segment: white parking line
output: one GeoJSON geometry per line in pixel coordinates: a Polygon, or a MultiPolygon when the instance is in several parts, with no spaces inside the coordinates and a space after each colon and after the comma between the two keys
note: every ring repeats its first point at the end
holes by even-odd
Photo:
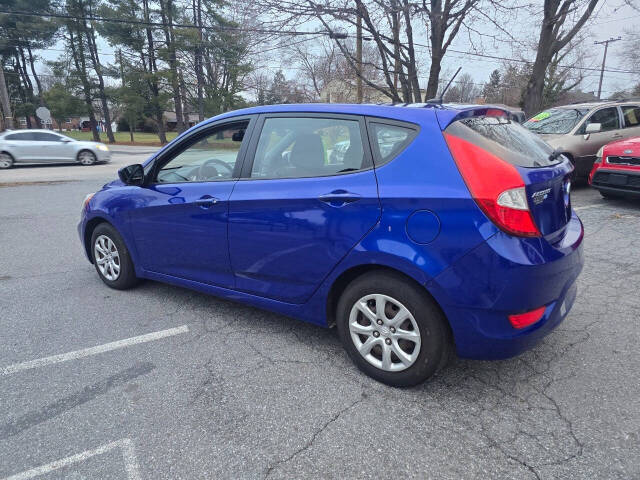
{"type": "Polygon", "coordinates": [[[133,442],[129,439],[125,438],[99,447],[95,449],[82,452],[20,473],[7,477],[2,480],[27,480],[38,476],[43,475],[67,466],[84,461],[92,457],[106,453],[117,448],[122,448],[123,458],[128,480],[140,480],[141,478],[139,467],[134,450],[133,442]]]}
{"type": "Polygon", "coordinates": [[[15,364],[5,367],[0,370],[0,375],[9,375],[21,371],[41,367],[47,365],[73,360],[90,356],[138,344],[152,341],[188,332],[188,326],[184,325],[179,327],[168,329],[105,344],[42,358],[25,362],[15,364]]]}

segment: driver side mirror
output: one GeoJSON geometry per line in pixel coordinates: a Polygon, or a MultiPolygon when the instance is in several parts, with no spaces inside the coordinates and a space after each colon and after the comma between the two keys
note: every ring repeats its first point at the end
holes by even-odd
{"type": "Polygon", "coordinates": [[[601,123],[588,123],[585,129],[585,134],[600,132],[602,127],[601,123]]]}
{"type": "Polygon", "coordinates": [[[144,182],[144,170],[142,165],[138,164],[133,164],[122,168],[118,170],[118,175],[122,182],[127,185],[142,185],[144,182]]]}

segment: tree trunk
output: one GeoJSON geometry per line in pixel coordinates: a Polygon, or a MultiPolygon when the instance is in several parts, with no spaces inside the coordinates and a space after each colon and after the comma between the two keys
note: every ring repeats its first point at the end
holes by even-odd
{"type": "Polygon", "coordinates": [[[74,63],[82,84],[85,103],[87,107],[92,135],[94,141],[99,142],[101,141],[97,128],[97,123],[92,102],[91,89],[87,76],[86,63],[84,55],[84,48],[80,30],[78,27],[77,47],[75,43],[76,41],[73,34],[73,29],[69,25],[70,43],[74,63]]]}
{"type": "Polygon", "coordinates": [[[439,77],[441,69],[441,62],[442,58],[434,53],[432,55],[432,59],[427,87],[427,90],[425,96],[425,100],[436,98],[438,93],[439,81],[439,77]]]}
{"type": "Polygon", "coordinates": [[[172,0],[160,0],[160,9],[167,51],[168,51],[168,62],[170,69],[169,73],[172,91],[173,95],[176,118],[176,129],[179,135],[184,131],[183,113],[179,82],[175,45],[172,22],[172,0]]]}
{"type": "Polygon", "coordinates": [[[197,84],[197,104],[199,123],[204,120],[204,87],[203,62],[203,44],[202,21],[201,12],[202,8],[201,4],[201,0],[193,0],[194,19],[194,23],[198,28],[198,43],[194,49],[195,61],[195,69],[197,84]]]}
{"type": "Polygon", "coordinates": [[[13,117],[5,79],[4,74],[3,66],[4,64],[0,56],[0,104],[2,107],[4,118],[3,127],[6,129],[13,129],[13,117]]]}
{"type": "MultiPolygon", "coordinates": [[[[155,113],[155,117],[157,124],[157,133],[162,145],[167,144],[162,107],[158,104],[160,93],[157,77],[156,78],[157,68],[155,56],[153,36],[150,26],[147,26],[146,30],[148,49],[150,78],[149,81],[149,86],[156,103],[155,113]]],[[[143,0],[143,4],[144,18],[146,23],[150,23],[149,7],[148,0],[143,0]]]]}
{"type": "Polygon", "coordinates": [[[83,19],[82,23],[87,39],[88,46],[94,70],[98,78],[98,92],[101,102],[104,118],[106,131],[109,143],[115,143],[115,138],[112,131],[110,114],[107,99],[105,92],[102,68],[99,57],[93,28],[87,26],[86,22],[83,19]]]}
{"type": "MultiPolygon", "coordinates": [[[[28,74],[26,61],[23,48],[19,46],[18,50],[19,56],[17,59],[23,81],[27,90],[28,96],[30,103],[35,104],[35,97],[33,89],[33,85],[28,74]]],[[[36,124],[36,128],[40,129],[42,126],[40,119],[36,116],[34,116],[36,124]]],[[[27,124],[30,129],[31,127],[31,122],[30,115],[27,115],[27,124]]]]}
{"type": "Polygon", "coordinates": [[[28,55],[32,74],[36,82],[37,87],[38,91],[38,98],[40,106],[44,106],[44,101],[42,96],[43,92],[42,85],[38,75],[37,75],[34,64],[34,60],[31,49],[29,45],[27,45],[28,55]]]}

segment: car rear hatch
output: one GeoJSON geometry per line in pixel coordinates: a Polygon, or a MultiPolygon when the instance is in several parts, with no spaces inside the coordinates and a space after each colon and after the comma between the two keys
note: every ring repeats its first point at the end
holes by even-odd
{"type": "Polygon", "coordinates": [[[562,236],[565,227],[571,218],[570,194],[572,165],[564,156],[554,153],[553,149],[536,135],[510,119],[504,111],[487,107],[475,110],[465,110],[448,122],[444,129],[444,134],[455,161],[466,183],[479,206],[499,228],[513,235],[522,236],[543,236],[552,243],[562,236]]]}

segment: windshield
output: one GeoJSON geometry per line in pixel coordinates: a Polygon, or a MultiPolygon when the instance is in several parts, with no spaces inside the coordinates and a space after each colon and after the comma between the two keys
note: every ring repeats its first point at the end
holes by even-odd
{"type": "Polygon", "coordinates": [[[561,109],[553,109],[541,112],[527,121],[524,126],[535,133],[542,134],[564,134],[569,133],[584,116],[588,113],[589,109],[567,108],[561,109]]]}

